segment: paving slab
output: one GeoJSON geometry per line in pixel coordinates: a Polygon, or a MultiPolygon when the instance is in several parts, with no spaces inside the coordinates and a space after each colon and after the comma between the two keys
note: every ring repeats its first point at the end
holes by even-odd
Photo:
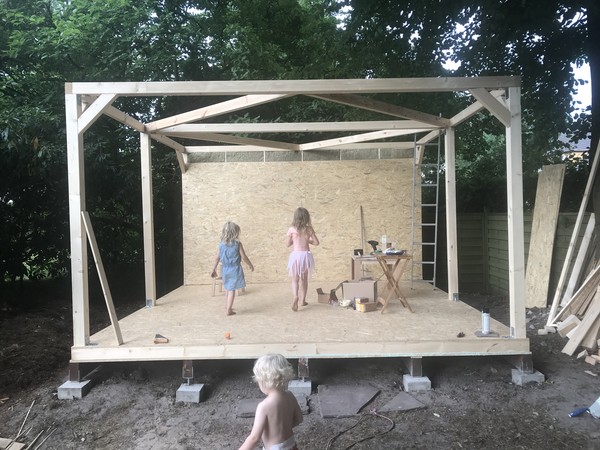
{"type": "Polygon", "coordinates": [[[381,408],[378,409],[378,412],[386,412],[403,411],[407,411],[417,409],[426,408],[426,405],[421,402],[410,395],[404,392],[400,392],[399,394],[381,408]]]}
{"type": "Polygon", "coordinates": [[[369,385],[337,386],[318,385],[318,396],[321,416],[324,418],[350,417],[355,415],[380,392],[378,390],[369,385]]]}

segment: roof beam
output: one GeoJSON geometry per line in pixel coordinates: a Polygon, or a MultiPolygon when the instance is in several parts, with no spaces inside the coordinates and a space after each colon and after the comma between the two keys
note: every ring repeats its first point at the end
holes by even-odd
{"type": "Polygon", "coordinates": [[[248,95],[190,111],[152,122],[146,123],[146,128],[150,132],[180,124],[187,123],[212,117],[267,103],[287,97],[287,95],[278,94],[280,95],[248,95]]]}
{"type": "Polygon", "coordinates": [[[368,141],[412,134],[421,130],[384,130],[339,138],[319,141],[299,145],[299,150],[305,151],[306,150],[322,149],[328,147],[344,144],[355,143],[368,141]]]}
{"type": "Polygon", "coordinates": [[[471,89],[470,92],[475,98],[478,101],[485,106],[488,111],[493,115],[506,127],[510,127],[511,122],[511,118],[510,111],[500,102],[491,94],[485,89],[471,89]]]}
{"type": "Polygon", "coordinates": [[[204,133],[202,134],[192,136],[194,137],[184,136],[189,138],[206,141],[233,144],[237,144],[271,148],[279,150],[299,151],[299,147],[298,144],[267,140],[242,137],[212,133],[204,133]]]}
{"type": "Polygon", "coordinates": [[[312,95],[312,97],[350,106],[398,117],[415,120],[435,126],[444,127],[449,126],[449,120],[444,118],[403,107],[379,101],[358,95],[346,94],[339,94],[337,95],[312,95]]]}
{"type": "MultiPolygon", "coordinates": [[[[480,102],[476,101],[451,118],[450,119],[451,126],[455,126],[467,120],[474,115],[486,107],[480,102]]],[[[438,131],[432,131],[417,141],[417,144],[424,144],[433,140],[438,136],[438,131]]],[[[505,95],[505,89],[500,89],[491,92],[490,94],[496,99],[505,95]]]]}
{"type": "MultiPolygon", "coordinates": [[[[136,119],[114,107],[110,106],[105,109],[104,113],[108,116],[127,126],[132,128],[140,132],[144,133],[146,132],[144,124],[136,119]]],[[[176,156],[182,173],[185,173],[187,169],[187,164],[185,156],[184,158],[185,147],[181,144],[165,136],[157,135],[151,135],[152,138],[161,143],[175,150],[176,156]]]]}
{"type": "Polygon", "coordinates": [[[491,77],[446,77],[412,78],[300,80],[255,80],[209,81],[133,82],[74,82],[65,84],[65,93],[70,94],[113,94],[127,96],[145,96],[194,95],[217,95],[282,94],[290,95],[299,94],[309,95],[324,94],[418,92],[441,92],[464,91],[478,88],[495,89],[520,86],[520,78],[515,76],[493,76],[491,77]]]}
{"type": "MultiPolygon", "coordinates": [[[[367,149],[400,149],[404,150],[408,149],[412,150],[415,144],[411,141],[402,141],[400,142],[362,142],[338,145],[322,148],[323,150],[358,149],[362,150],[367,149]]],[[[187,153],[208,153],[257,151],[280,151],[280,149],[243,145],[203,145],[199,146],[185,146],[187,153]]]]}
{"type": "Polygon", "coordinates": [[[104,94],[97,97],[81,114],[78,119],[78,134],[84,133],[95,121],[99,117],[104,113],[105,109],[111,105],[118,96],[114,94],[104,94]]]}
{"type": "Polygon", "coordinates": [[[160,130],[160,134],[183,136],[205,133],[295,133],[299,132],[303,133],[351,131],[374,131],[392,129],[406,129],[426,131],[439,127],[412,120],[398,120],[396,121],[366,121],[344,122],[311,122],[289,123],[242,123],[208,124],[193,124],[177,125],[160,130]]]}

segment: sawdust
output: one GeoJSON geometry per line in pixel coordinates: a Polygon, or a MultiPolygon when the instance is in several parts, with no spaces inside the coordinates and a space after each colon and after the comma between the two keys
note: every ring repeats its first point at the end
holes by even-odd
{"type": "MultiPolygon", "coordinates": [[[[528,327],[535,368],[546,375],[545,383],[517,386],[511,383],[511,365],[501,358],[424,358],[423,371],[431,379],[433,391],[410,394],[426,408],[383,414],[395,423],[392,431],[388,419],[367,413],[384,406],[400,393],[403,368],[399,361],[382,358],[363,360],[310,360],[313,393],[308,400],[308,413],[296,431],[298,443],[307,449],[342,449],[370,436],[375,436],[351,447],[357,449],[436,448],[481,449],[599,448],[600,444],[600,423],[589,414],[568,418],[569,411],[592,404],[600,394],[599,378],[584,372],[598,373],[598,369],[559,352],[567,341],[555,334],[539,337],[536,330],[545,324],[546,310],[532,309],[527,312],[528,327]],[[325,419],[321,417],[316,391],[319,385],[352,385],[369,384],[379,392],[357,417],[325,419]]],[[[71,328],[70,306],[66,296],[25,305],[21,308],[4,308],[0,322],[0,437],[12,438],[20,428],[31,404],[35,400],[23,429],[31,431],[21,440],[27,444],[41,431],[55,429],[41,449],[236,449],[251,429],[252,419],[236,417],[237,407],[242,400],[255,398],[261,394],[251,379],[251,361],[215,361],[198,364],[195,371],[196,381],[206,385],[207,400],[198,404],[175,403],[175,393],[181,381],[181,363],[110,364],[101,371],[99,380],[90,393],[81,400],[69,401],[57,400],[56,389],[66,378],[71,328]]],[[[488,305],[494,318],[507,323],[506,299],[472,295],[462,299],[476,307],[488,305]]],[[[92,314],[103,315],[101,303],[92,314]]]]}

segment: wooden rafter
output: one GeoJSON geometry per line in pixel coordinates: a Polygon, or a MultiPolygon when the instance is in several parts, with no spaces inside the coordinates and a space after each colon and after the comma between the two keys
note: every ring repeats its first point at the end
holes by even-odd
{"type": "Polygon", "coordinates": [[[82,113],[78,120],[78,133],[81,134],[85,132],[94,122],[114,101],[118,97],[114,94],[102,94],[95,99],[82,113]]]}
{"type": "Polygon", "coordinates": [[[446,127],[450,125],[449,119],[436,116],[411,109],[379,101],[358,95],[344,94],[336,95],[312,95],[312,97],[350,106],[394,116],[401,117],[418,121],[438,127],[446,127]]]}
{"type": "Polygon", "coordinates": [[[164,128],[217,116],[228,113],[274,101],[287,97],[287,95],[248,95],[190,111],[152,122],[146,123],[146,129],[150,132],[164,128]]]}
{"type": "Polygon", "coordinates": [[[348,143],[354,143],[370,141],[412,134],[421,130],[384,130],[380,131],[354,135],[350,136],[319,141],[299,145],[299,150],[303,151],[308,150],[320,149],[348,143]]]}
{"type": "MultiPolygon", "coordinates": [[[[106,115],[142,133],[146,131],[143,123],[114,107],[110,106],[104,110],[106,115]]],[[[181,144],[165,136],[159,135],[152,135],[152,138],[175,150],[177,159],[182,173],[185,173],[187,169],[187,163],[184,157],[185,147],[181,144]]]]}
{"type": "Polygon", "coordinates": [[[271,148],[279,150],[285,150],[298,151],[300,147],[296,144],[267,140],[242,137],[221,134],[213,133],[204,133],[202,134],[194,135],[193,139],[215,142],[246,145],[271,148]]]}
{"type": "Polygon", "coordinates": [[[473,96],[490,111],[490,113],[496,117],[505,127],[509,127],[511,119],[509,110],[491,94],[485,89],[479,88],[477,89],[471,89],[470,91],[473,96]]]}

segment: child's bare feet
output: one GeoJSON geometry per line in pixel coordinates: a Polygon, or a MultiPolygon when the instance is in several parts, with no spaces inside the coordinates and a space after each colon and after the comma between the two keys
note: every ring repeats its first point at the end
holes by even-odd
{"type": "Polygon", "coordinates": [[[302,301],[304,302],[300,305],[302,306],[306,306],[309,304],[305,301],[302,301]]]}
{"type": "Polygon", "coordinates": [[[228,310],[230,311],[226,311],[226,315],[229,316],[237,314],[232,310],[228,310]]]}
{"type": "Polygon", "coordinates": [[[295,313],[298,309],[298,299],[296,296],[293,300],[292,305],[292,309],[295,313]]]}

